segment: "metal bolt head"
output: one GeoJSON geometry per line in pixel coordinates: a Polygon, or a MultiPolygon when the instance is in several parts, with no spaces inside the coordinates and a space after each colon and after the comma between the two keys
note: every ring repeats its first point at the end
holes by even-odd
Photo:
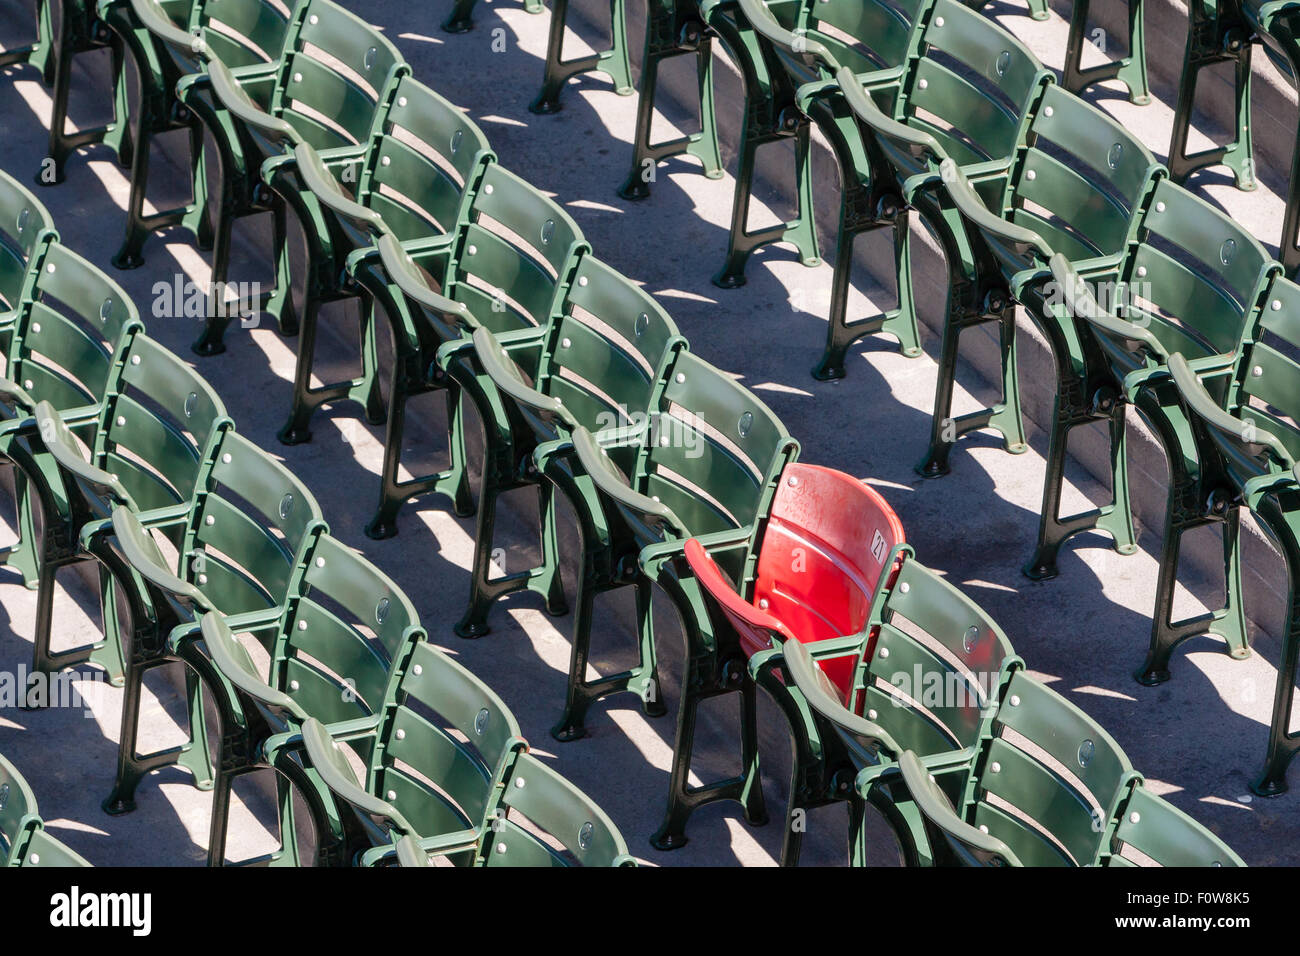
{"type": "Polygon", "coordinates": [[[407,732],[403,729],[400,728],[396,730],[395,735],[396,739],[401,740],[405,739],[406,733],[407,732]]]}
{"type": "Polygon", "coordinates": [[[289,684],[289,688],[291,692],[295,692],[299,689],[300,685],[297,680],[292,680],[289,684]]]}
{"type": "Polygon", "coordinates": [[[873,720],[877,719],[879,713],[874,709],[869,709],[867,712],[868,719],[873,720]]]}
{"type": "Polygon", "coordinates": [[[907,581],[900,584],[900,591],[905,594],[910,591],[910,585],[907,581]]]}
{"type": "Polygon", "coordinates": [[[890,654],[889,648],[885,647],[879,649],[879,656],[883,659],[888,658],[890,654]]]}
{"type": "Polygon", "coordinates": [[[1137,824],[1140,820],[1140,813],[1135,811],[1130,814],[1129,821],[1133,824],[1137,824]]]}
{"type": "Polygon", "coordinates": [[[1020,699],[1018,695],[1012,695],[1009,699],[1009,704],[1014,707],[1015,706],[1019,706],[1020,702],[1020,699]]]}
{"type": "Polygon", "coordinates": [[[415,664],[412,669],[413,674],[416,676],[421,676],[423,669],[421,664],[415,664]]]}
{"type": "Polygon", "coordinates": [[[1001,769],[1000,763],[996,761],[991,764],[990,768],[992,773],[999,773],[1001,769]]]}

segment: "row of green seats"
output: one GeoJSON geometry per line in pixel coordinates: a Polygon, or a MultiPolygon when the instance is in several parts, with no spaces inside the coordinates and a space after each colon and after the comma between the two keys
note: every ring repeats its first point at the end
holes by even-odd
{"type": "Polygon", "coordinates": [[[312,812],[318,863],[397,859],[395,845],[407,836],[427,842],[430,853],[449,832],[457,836],[452,861],[477,864],[630,863],[616,828],[591,801],[532,756],[507,708],[481,681],[429,644],[409,599],[380,571],[332,536],[309,489],[279,463],[237,433],[216,392],[192,369],[148,337],[132,303],[115,283],[60,243],[46,210],[18,184],[0,175],[4,221],[16,223],[0,235],[9,374],[0,389],[9,410],[2,441],[6,460],[20,472],[21,541],[9,552],[38,591],[35,668],[46,671],[92,659],[125,687],[116,785],[104,805],[111,814],[131,811],[143,776],[160,766],[182,765],[203,789],[215,789],[209,861],[223,865],[231,787],[237,778],[259,768],[278,770],[280,849],[263,863],[301,863],[291,792],[300,791],[312,812]],[[92,560],[100,571],[105,636],[92,647],[51,653],[53,591],[59,570],[92,560]],[[142,689],[145,672],[178,661],[186,666],[190,740],[180,747],[149,755],[138,752],[142,689]],[[334,793],[331,776],[305,760],[304,726],[311,720],[320,733],[345,733],[363,760],[374,757],[363,780],[334,793]],[[350,802],[359,786],[388,796],[400,789],[402,812],[368,826],[367,807],[350,802]],[[236,634],[259,640],[271,661],[266,673],[255,667],[236,634]],[[556,850],[519,823],[520,815],[548,830],[567,852],[556,850]],[[526,776],[533,787],[526,796],[501,794],[526,776]],[[205,698],[215,705],[220,725],[211,729],[204,719],[205,698]],[[30,535],[37,502],[46,532],[36,541],[30,535]],[[128,609],[129,630],[118,614],[119,593],[128,609]],[[495,847],[509,829],[511,855],[495,847]],[[481,844],[473,854],[464,845],[475,833],[481,844]],[[210,761],[209,738],[216,740],[218,760],[210,761]]]}

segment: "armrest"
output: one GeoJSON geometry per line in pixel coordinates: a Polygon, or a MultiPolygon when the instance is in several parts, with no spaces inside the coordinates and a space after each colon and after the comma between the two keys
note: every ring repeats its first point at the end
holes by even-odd
{"type": "Polygon", "coordinates": [[[417,838],[409,834],[403,835],[395,845],[397,859],[400,867],[426,867],[430,865],[429,856],[444,856],[478,849],[480,838],[479,830],[464,830],[428,838],[417,838]]]}
{"type": "Polygon", "coordinates": [[[49,402],[43,400],[37,404],[34,413],[41,438],[45,448],[62,468],[79,478],[95,486],[105,488],[116,502],[134,511],[134,504],[130,496],[116,476],[87,462],[66,425],[49,402]]]}
{"type": "Polygon", "coordinates": [[[432,311],[449,318],[453,323],[465,328],[473,328],[476,323],[467,305],[460,303],[433,291],[413,263],[411,256],[391,234],[386,233],[379,237],[377,244],[383,267],[390,278],[406,296],[432,311]]]}
{"type": "Polygon", "coordinates": [[[0,402],[18,407],[28,412],[33,411],[36,401],[21,385],[5,377],[0,377],[0,402]]]}
{"type": "Polygon", "coordinates": [[[203,615],[199,624],[207,650],[221,673],[237,688],[256,700],[291,713],[301,722],[308,716],[289,695],[273,688],[265,682],[246,650],[235,637],[221,613],[213,612],[203,615]]]}
{"type": "Polygon", "coordinates": [[[891,754],[898,754],[901,748],[888,732],[874,722],[854,713],[844,706],[824,672],[814,662],[807,645],[795,640],[782,644],[782,655],[785,669],[811,708],[824,718],[857,737],[876,741],[891,754]]]}
{"type": "Polygon", "coordinates": [[[1269,432],[1255,428],[1249,441],[1244,436],[1243,421],[1220,407],[1207,392],[1181,353],[1173,353],[1168,360],[1168,366],[1172,377],[1182,397],[1192,411],[1210,425],[1222,431],[1238,435],[1244,444],[1261,451],[1266,449],[1278,460],[1294,470],[1297,463],[1283,444],[1269,432]]]}
{"type": "Polygon", "coordinates": [[[916,804],[928,821],[958,840],[979,852],[999,857],[1016,867],[1020,865],[1019,860],[1004,842],[961,820],[950,806],[946,797],[930,777],[929,773],[912,751],[906,751],[899,757],[899,765],[905,785],[916,804]]]}
{"type": "Polygon", "coordinates": [[[403,835],[414,833],[409,823],[391,803],[370,793],[358,784],[351,766],[340,750],[338,744],[321,722],[309,716],[302,725],[302,737],[305,750],[311,766],[330,790],[362,812],[389,820],[403,835]]]}
{"type": "Polygon", "coordinates": [[[473,334],[473,345],[483,371],[500,391],[522,405],[534,408],[560,417],[570,429],[577,427],[577,422],[558,398],[542,394],[525,380],[519,368],[493,333],[485,327],[478,327],[473,334]]]}
{"type": "Polygon", "coordinates": [[[1146,328],[1116,316],[1102,308],[1086,284],[1073,269],[1064,255],[1057,253],[1052,256],[1050,263],[1051,272],[1072,315],[1121,340],[1133,351],[1146,350],[1159,360],[1165,360],[1165,350],[1153,333],[1146,328]]]}
{"type": "Polygon", "coordinates": [[[881,135],[907,144],[915,156],[919,157],[927,152],[940,161],[946,154],[933,136],[923,130],[914,129],[886,115],[876,104],[872,96],[865,91],[856,74],[849,67],[843,67],[836,74],[837,82],[850,108],[857,117],[881,135]]]}
{"type": "Polygon", "coordinates": [[[305,186],[316,196],[319,201],[341,216],[359,222],[364,222],[368,228],[377,233],[384,230],[383,220],[377,212],[362,205],[347,195],[329,169],[319,153],[308,144],[302,143],[295,148],[294,154],[299,174],[305,186]]]}
{"type": "Polygon", "coordinates": [[[838,70],[838,64],[828,49],[819,42],[803,35],[794,33],[781,26],[762,0],[739,0],[739,7],[744,18],[757,33],[776,45],[791,52],[819,60],[828,65],[832,71],[838,70]]]}
{"type": "Polygon", "coordinates": [[[123,555],[132,568],[146,580],[165,591],[187,599],[196,606],[205,610],[212,610],[210,603],[204,594],[194,585],[182,579],[163,566],[162,557],[155,543],[130,510],[119,506],[113,510],[112,519],[114,533],[123,555]]]}
{"type": "Polygon", "coordinates": [[[656,500],[633,489],[592,435],[585,427],[580,426],[574,429],[572,436],[575,450],[582,466],[601,494],[608,496],[632,510],[641,512],[652,520],[668,524],[675,529],[684,527],[669,507],[656,500]]]}
{"type": "Polygon", "coordinates": [[[242,122],[261,131],[272,138],[294,142],[297,136],[291,125],[283,119],[268,114],[253,101],[227,66],[219,60],[213,59],[208,62],[207,74],[210,79],[213,92],[221,106],[242,122]]]}
{"type": "Polygon", "coordinates": [[[130,6],[137,20],[154,36],[173,47],[187,49],[196,56],[207,59],[207,48],[200,34],[191,33],[177,26],[166,14],[156,0],[130,0],[130,6]]]}
{"type": "Polygon", "coordinates": [[[1010,222],[990,212],[958,165],[951,158],[942,160],[940,172],[949,194],[962,215],[981,229],[993,233],[1014,244],[1035,250],[1045,259],[1050,258],[1053,253],[1044,240],[1034,231],[1010,222]]]}

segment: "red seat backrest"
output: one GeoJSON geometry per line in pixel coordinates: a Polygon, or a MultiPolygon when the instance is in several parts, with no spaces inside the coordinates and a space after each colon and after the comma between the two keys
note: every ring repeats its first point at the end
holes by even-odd
{"type": "MultiPolygon", "coordinates": [[[[696,541],[688,541],[686,555],[700,584],[715,598],[739,635],[747,655],[768,647],[769,631],[807,643],[859,633],[865,628],[875,590],[893,547],[905,541],[901,523],[886,501],[873,489],[846,473],[819,466],[795,463],[784,469],[760,547],[753,603],[745,602],[696,541]]],[[[825,662],[825,671],[847,703],[857,662],[848,656],[825,662]]],[[[874,634],[865,652],[870,657],[874,634]]]]}

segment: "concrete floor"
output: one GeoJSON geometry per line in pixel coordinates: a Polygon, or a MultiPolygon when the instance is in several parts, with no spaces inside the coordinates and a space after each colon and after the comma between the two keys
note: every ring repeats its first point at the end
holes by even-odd
{"type": "MultiPolygon", "coordinates": [[[[1036,531],[1046,435],[1031,427],[1031,452],[1011,457],[989,435],[964,439],[945,479],[926,483],[911,468],[924,451],[935,372],[933,358],[906,359],[881,338],[854,347],[846,380],[819,384],[808,375],[820,352],[829,293],[829,267],[803,268],[785,248],[757,254],[744,289],[723,293],[708,282],[724,251],[734,182],[704,178],[693,161],[673,160],[660,168],[651,201],[633,205],[614,196],[629,163],[635,99],[616,96],[602,76],[570,85],[562,114],[538,118],[525,109],[540,78],[548,21],[503,2],[481,4],[475,32],[456,37],[439,31],[443,4],[419,12],[394,0],[346,0],[351,10],[385,28],[420,76],[479,121],[503,163],[569,208],[599,256],[657,295],[701,355],[739,377],[778,413],[803,444],[802,458],[867,477],[895,507],[920,558],[976,599],[999,621],[1032,671],[1107,727],[1155,790],[1214,829],[1252,865],[1300,863],[1295,793],[1267,801],[1249,796],[1248,784],[1262,759],[1279,643],[1260,627],[1251,659],[1235,663],[1209,638],[1190,640],[1175,657],[1172,682],[1144,689],[1130,677],[1147,647],[1160,529],[1143,528],[1139,554],[1121,558],[1098,536],[1083,536],[1066,547],[1058,580],[1032,584],[1019,573],[1036,531]]],[[[451,633],[466,594],[474,524],[452,517],[436,499],[406,507],[399,537],[378,543],[364,537],[383,437],[343,404],[318,415],[313,443],[289,448],[275,440],[287,409],[294,345],[269,329],[231,330],[227,354],[199,361],[187,349],[198,330],[193,320],[151,318],[154,282],[206,278],[207,262],[179,232],[150,240],[143,269],[119,274],[108,263],[117,248],[128,182],[106,149],[94,148],[71,160],[66,184],[40,191],[69,245],[115,275],[140,305],[151,334],[200,367],[222,394],[241,431],[305,477],[337,534],[393,576],[410,593],[433,638],[488,681],[513,709],[534,748],[598,800],[620,827],[634,853],[655,865],[766,865],[780,852],[780,825],[750,828],[734,806],[709,806],[691,820],[689,846],[669,855],[646,844],[662,812],[673,734],[672,717],[649,721],[628,696],[595,707],[589,740],[560,746],[546,734],[559,712],[569,654],[568,618],[547,618],[535,597],[511,597],[493,612],[493,634],[470,643],[451,633]]],[[[97,865],[191,865],[204,859],[210,799],[174,769],[157,772],[142,785],[136,813],[111,819],[98,808],[112,781],[121,692],[93,681],[85,670],[87,709],[0,710],[0,748],[29,778],[51,830],[97,865]]],[[[43,156],[50,98],[31,70],[10,68],[0,80],[0,168],[30,182],[43,156]]],[[[10,671],[29,660],[35,597],[5,572],[0,575],[0,667],[10,671]]],[[[1281,201],[1266,189],[1244,195],[1208,176],[1206,193],[1270,241],[1280,224],[1281,201]]],[[[608,670],[630,654],[630,599],[616,598],[598,608],[596,668],[608,670]]],[[[1140,109],[1104,90],[1097,98],[1163,155],[1171,118],[1167,90],[1160,101],[1140,109]]],[[[1059,16],[1038,24],[1008,4],[992,10],[1050,65],[1059,68],[1066,28],[1059,16]]],[[[787,744],[778,712],[763,703],[765,786],[778,821],[788,772],[787,744]]],[[[709,720],[696,769],[702,780],[734,764],[735,708],[727,703],[709,720]]],[[[98,627],[91,593],[72,575],[57,604],[61,641],[83,643],[98,627]]],[[[813,814],[804,856],[807,863],[843,864],[844,813],[832,808],[813,814]]],[[[266,847],[264,790],[249,787],[236,817],[233,857],[266,847]]],[[[145,721],[156,744],[176,738],[174,685],[161,681],[145,721]]],[[[530,561],[529,503],[522,501],[501,542],[508,570],[530,561]]],[[[265,267],[266,235],[252,229],[231,279],[256,278],[265,267]]],[[[92,80],[105,66],[88,56],[73,118],[88,125],[99,115],[92,80]]],[[[0,0],[0,44],[9,42],[28,13],[19,0],[0,0]]],[[[1178,610],[1194,614],[1214,591],[1207,581],[1190,580],[1178,610]]],[[[1075,468],[1067,509],[1101,493],[1087,473],[1075,468]]],[[[681,643],[665,625],[665,679],[678,671],[681,643]]],[[[437,457],[438,410],[427,404],[428,438],[415,453],[437,457]]],[[[877,862],[896,862],[887,832],[873,827],[877,862]]],[[[1280,620],[1280,606],[1248,608],[1255,621],[1280,620]]],[[[988,387],[966,368],[961,381],[978,396],[988,387]]],[[[922,255],[922,269],[937,270],[933,255],[922,255]]],[[[675,684],[664,688],[675,713],[675,684]]]]}

